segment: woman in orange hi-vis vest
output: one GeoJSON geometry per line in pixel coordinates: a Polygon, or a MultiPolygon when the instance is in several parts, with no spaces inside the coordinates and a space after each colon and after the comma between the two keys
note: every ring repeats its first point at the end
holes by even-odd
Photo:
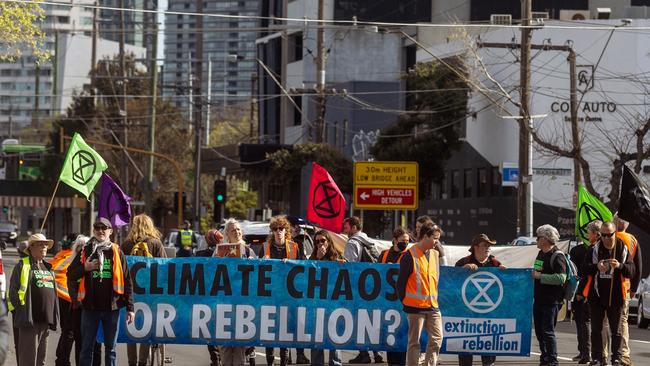
{"type": "MultiPolygon", "coordinates": [[[[258,257],[265,259],[283,259],[281,260],[291,259],[298,260],[305,259],[304,253],[300,251],[297,244],[291,240],[291,228],[289,222],[285,216],[275,216],[270,221],[269,226],[271,231],[267,239],[260,250],[258,257]]],[[[288,358],[288,348],[280,348],[280,365],[283,366],[287,364],[288,358]]],[[[266,348],[266,357],[268,365],[273,365],[274,359],[274,352],[273,348],[266,348]]]]}
{"type": "Polygon", "coordinates": [[[128,324],[134,321],[134,306],[132,296],[132,282],[125,256],[117,244],[111,242],[112,226],[109,220],[102,218],[98,218],[93,225],[93,236],[83,248],[80,254],[73,261],[68,271],[69,278],[73,281],[80,280],[77,298],[81,305],[82,310],[81,319],[82,345],[80,360],[80,365],[90,365],[93,359],[95,339],[100,322],[103,328],[105,351],[105,366],[116,366],[116,341],[120,308],[127,307],[126,320],[128,324]]]}
{"type": "Polygon", "coordinates": [[[397,291],[402,301],[409,325],[407,356],[407,365],[418,365],[420,353],[420,336],[424,327],[427,331],[428,337],[425,359],[425,366],[436,366],[442,341],[442,319],[438,304],[439,262],[439,256],[437,251],[433,249],[443,233],[439,226],[432,224],[422,226],[419,232],[418,242],[407,250],[400,260],[400,269],[397,284],[397,291]]]}

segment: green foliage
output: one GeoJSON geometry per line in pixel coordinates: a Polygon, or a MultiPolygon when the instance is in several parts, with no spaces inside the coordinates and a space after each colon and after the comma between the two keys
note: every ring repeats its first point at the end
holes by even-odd
{"type": "Polygon", "coordinates": [[[248,208],[258,208],[258,199],[257,192],[240,189],[229,190],[228,195],[228,199],[226,204],[226,208],[230,216],[242,219],[246,218],[248,208]]]}
{"type": "MultiPolygon", "coordinates": [[[[96,68],[95,98],[88,85],[76,96],[67,110],[67,115],[54,121],[50,138],[54,151],[59,152],[60,131],[61,127],[66,136],[71,136],[78,131],[86,141],[93,140],[119,145],[123,140],[123,117],[120,113],[121,99],[114,96],[122,93],[118,57],[111,60],[106,59],[99,62],[96,68]]],[[[127,55],[126,59],[127,89],[126,94],[136,96],[127,99],[127,116],[128,146],[149,151],[149,124],[151,93],[146,72],[138,70],[132,55],[127,55]]],[[[156,109],[157,117],[155,138],[156,140],[155,151],[171,157],[182,165],[184,178],[193,166],[190,145],[191,137],[186,129],[178,128],[188,124],[180,110],[168,102],[158,98],[156,109]]],[[[109,166],[107,171],[134,200],[142,200],[144,196],[140,183],[143,177],[134,169],[134,165],[146,176],[146,169],[149,159],[148,155],[129,152],[134,163],[127,163],[130,172],[128,183],[123,181],[124,154],[118,150],[95,146],[109,166]]],[[[154,202],[163,203],[168,207],[173,207],[173,192],[177,191],[177,175],[171,164],[159,158],[154,158],[154,176],[160,188],[154,193],[154,202]]],[[[57,179],[69,141],[66,141],[66,147],[62,153],[50,156],[44,167],[46,178],[53,182],[57,179]]],[[[190,192],[191,183],[185,178],[185,191],[190,192]]]]}
{"type": "MultiPolygon", "coordinates": [[[[378,141],[370,151],[377,160],[406,161],[415,161],[419,163],[420,184],[422,188],[429,187],[430,183],[441,179],[445,163],[452,151],[460,146],[459,137],[467,112],[468,91],[466,83],[445,66],[436,62],[418,63],[413,71],[405,77],[408,90],[434,90],[430,92],[420,92],[412,94],[407,100],[408,109],[416,113],[401,116],[397,123],[383,130],[378,141]],[[403,137],[391,137],[391,135],[397,135],[403,137]],[[433,110],[436,113],[426,113],[433,110]]],[[[457,68],[463,69],[462,59],[447,60],[457,68]]]]}
{"type": "Polygon", "coordinates": [[[0,61],[16,61],[26,50],[35,57],[37,61],[43,61],[49,59],[50,55],[43,46],[45,38],[45,34],[40,28],[38,23],[42,22],[45,18],[43,10],[39,4],[31,3],[25,3],[7,2],[1,1],[0,6],[0,61]]]}
{"type": "Polygon", "coordinates": [[[273,168],[271,174],[276,177],[289,181],[295,177],[300,176],[301,170],[308,162],[315,162],[324,167],[334,179],[342,192],[351,193],[352,189],[353,162],[337,149],[325,144],[308,143],[300,144],[294,145],[292,150],[283,149],[267,156],[273,162],[273,168]]]}

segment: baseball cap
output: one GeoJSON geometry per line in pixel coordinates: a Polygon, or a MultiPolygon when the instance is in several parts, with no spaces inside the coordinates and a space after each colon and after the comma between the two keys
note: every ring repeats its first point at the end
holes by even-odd
{"type": "Polygon", "coordinates": [[[93,226],[98,225],[100,224],[105,226],[108,228],[112,228],[112,224],[111,223],[107,218],[99,217],[101,218],[97,218],[94,223],[93,226]]]}

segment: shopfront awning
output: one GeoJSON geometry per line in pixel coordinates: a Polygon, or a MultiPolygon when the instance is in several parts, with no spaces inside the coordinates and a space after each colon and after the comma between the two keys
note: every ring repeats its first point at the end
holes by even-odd
{"type": "MultiPolygon", "coordinates": [[[[7,207],[18,208],[22,207],[29,208],[47,208],[50,197],[36,196],[0,196],[0,206],[7,207]]],[[[55,197],[51,207],[56,208],[85,208],[87,203],[86,199],[77,197],[55,197]]]]}

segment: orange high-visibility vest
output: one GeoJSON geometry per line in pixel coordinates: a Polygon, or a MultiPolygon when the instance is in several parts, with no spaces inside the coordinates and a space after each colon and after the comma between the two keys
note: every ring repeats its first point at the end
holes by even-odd
{"type": "MultiPolygon", "coordinates": [[[[632,235],[625,232],[616,232],[616,237],[622,240],[626,246],[629,254],[634,261],[637,251],[638,247],[638,243],[636,239],[632,235]]],[[[624,278],[623,284],[624,286],[624,290],[625,294],[630,293],[631,282],[629,278],[624,278]]]]}
{"type": "Polygon", "coordinates": [[[55,274],[56,288],[57,296],[69,302],[71,301],[71,299],[68,291],[67,280],[67,270],[70,264],[73,260],[75,258],[75,254],[72,249],[64,249],[59,251],[55,256],[50,262],[52,266],[52,270],[55,274]]]}
{"type": "MultiPolygon", "coordinates": [[[[286,240],[285,245],[286,255],[285,259],[297,259],[298,250],[298,246],[295,242],[288,240],[286,240]]],[[[263,244],[264,252],[264,259],[270,259],[270,248],[271,244],[269,240],[263,244]]]]}
{"type": "MultiPolygon", "coordinates": [[[[112,244],[113,258],[112,270],[113,274],[113,289],[117,294],[122,295],[124,294],[124,278],[121,260],[119,253],[120,253],[119,246],[114,243],[112,244]]],[[[85,297],[86,293],[85,284],[85,274],[81,279],[79,286],[77,299],[81,302],[85,297]]],[[[85,252],[86,251],[82,250],[82,255],[81,260],[82,266],[85,262],[86,258],[85,252]]],[[[103,262],[99,267],[100,272],[103,268],[103,262]]]]}
{"type": "MultiPolygon", "coordinates": [[[[389,248],[381,253],[379,260],[379,262],[383,264],[387,264],[388,262],[387,263],[388,256],[392,248],[389,248]]],[[[401,259],[403,256],[408,250],[403,250],[405,251],[400,252],[400,254],[396,263],[396,264],[400,263],[401,259]]]]}
{"type": "Polygon", "coordinates": [[[405,296],[401,302],[406,306],[420,308],[429,308],[431,307],[438,308],[438,289],[439,273],[438,252],[433,249],[429,250],[428,258],[418,245],[414,245],[407,250],[411,255],[413,259],[413,270],[406,283],[405,296]]]}
{"type": "MultiPolygon", "coordinates": [[[[587,276],[587,280],[586,284],[583,289],[582,294],[583,298],[588,298],[589,293],[592,285],[594,285],[594,278],[591,274],[587,276]]],[[[623,299],[625,299],[629,290],[629,279],[625,278],[621,273],[620,276],[622,283],[622,295],[623,299]]],[[[629,253],[625,253],[625,247],[623,253],[624,254],[622,259],[624,260],[629,253]]],[[[593,257],[589,259],[594,264],[596,264],[593,257]]],[[[598,248],[593,248],[594,251],[598,248]]],[[[601,245],[600,243],[594,245],[601,245]]],[[[614,257],[615,255],[615,248],[614,250],[614,257]]],[[[617,235],[618,238],[618,232],[617,235]]],[[[627,243],[626,246],[627,249],[627,243]]],[[[612,280],[613,282],[613,277],[612,280]]]]}

